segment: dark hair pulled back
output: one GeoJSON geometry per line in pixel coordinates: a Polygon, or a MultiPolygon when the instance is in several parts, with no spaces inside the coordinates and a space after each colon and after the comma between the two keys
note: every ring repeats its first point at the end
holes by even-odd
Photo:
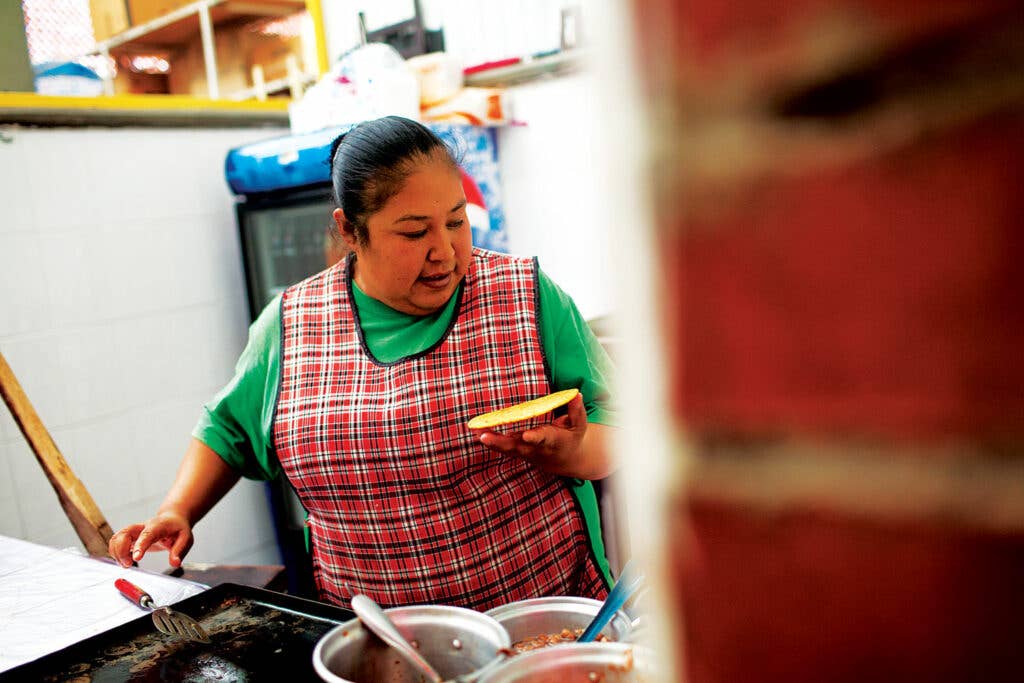
{"type": "Polygon", "coordinates": [[[380,210],[389,199],[401,190],[407,177],[419,163],[426,161],[439,153],[457,170],[458,166],[451,151],[437,135],[418,122],[398,116],[389,116],[357,124],[334,141],[331,152],[331,173],[335,203],[345,213],[345,218],[360,243],[365,244],[368,240],[367,219],[380,210]]]}

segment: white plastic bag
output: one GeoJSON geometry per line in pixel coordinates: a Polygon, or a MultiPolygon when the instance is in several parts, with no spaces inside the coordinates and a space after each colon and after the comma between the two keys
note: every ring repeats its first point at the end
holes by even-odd
{"type": "Polygon", "coordinates": [[[397,115],[417,120],[420,116],[418,79],[397,51],[391,46],[380,43],[371,43],[350,50],[297,102],[292,103],[289,109],[290,126],[293,134],[307,133],[328,127],[345,125],[390,115],[397,115]]]}

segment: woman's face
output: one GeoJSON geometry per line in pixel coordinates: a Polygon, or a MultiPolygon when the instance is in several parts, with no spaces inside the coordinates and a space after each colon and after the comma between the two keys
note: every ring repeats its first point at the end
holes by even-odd
{"type": "Polygon", "coordinates": [[[358,242],[352,232],[344,228],[344,216],[339,208],[334,211],[343,235],[357,256],[354,279],[362,291],[396,310],[413,315],[426,315],[437,311],[445,306],[466,273],[472,258],[472,233],[465,211],[466,201],[459,174],[444,157],[435,156],[417,165],[407,178],[400,192],[391,197],[382,208],[367,219],[367,239],[365,243],[358,242]]]}

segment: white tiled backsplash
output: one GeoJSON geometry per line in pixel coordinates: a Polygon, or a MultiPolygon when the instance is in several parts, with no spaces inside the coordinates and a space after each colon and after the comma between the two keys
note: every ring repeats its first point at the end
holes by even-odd
{"type": "MultiPolygon", "coordinates": [[[[218,130],[154,129],[24,129],[4,128],[11,142],[0,144],[0,348],[76,475],[81,478],[114,529],[152,515],[173,479],[201,405],[230,377],[235,359],[245,343],[248,320],[232,196],[223,177],[223,159],[229,148],[284,133],[279,129],[218,130]]],[[[0,410],[0,533],[60,547],[79,543],[40,467],[5,408],[0,410]]],[[[279,562],[263,490],[259,484],[244,481],[199,525],[191,562],[279,562]]],[[[158,569],[165,560],[163,556],[147,564],[158,569]]]]}

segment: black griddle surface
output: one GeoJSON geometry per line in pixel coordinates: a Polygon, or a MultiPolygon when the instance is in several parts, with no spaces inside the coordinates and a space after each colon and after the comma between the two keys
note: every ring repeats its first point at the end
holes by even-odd
{"type": "Polygon", "coordinates": [[[318,680],[312,665],[312,652],[318,640],[333,627],[354,617],[352,612],[335,606],[247,586],[225,583],[176,603],[172,607],[198,620],[210,635],[210,644],[184,640],[157,632],[149,614],[3,673],[0,678],[5,683],[16,681],[104,682],[125,681],[287,681],[293,683],[318,680]]]}

